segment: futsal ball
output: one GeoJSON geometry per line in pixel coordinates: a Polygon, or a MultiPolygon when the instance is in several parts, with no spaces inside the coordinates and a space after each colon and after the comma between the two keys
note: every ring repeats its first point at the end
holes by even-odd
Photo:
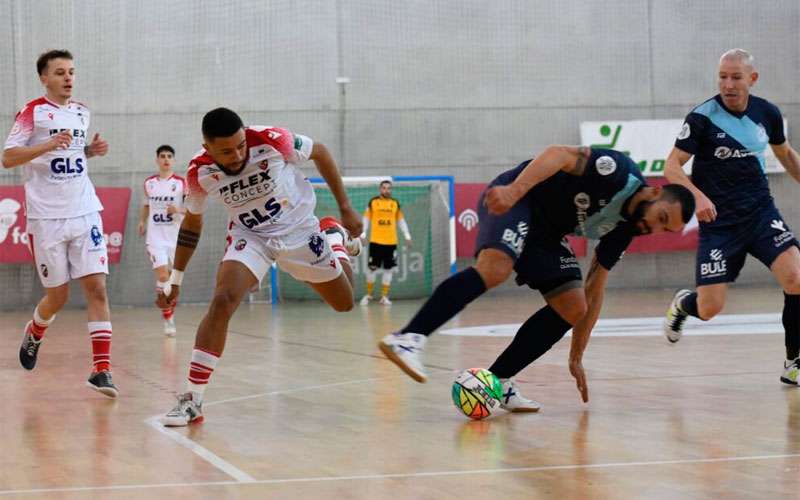
{"type": "Polygon", "coordinates": [[[487,369],[471,368],[463,371],[457,376],[453,384],[451,393],[453,402],[458,409],[471,419],[478,420],[486,418],[499,408],[502,395],[502,385],[497,377],[487,369]]]}

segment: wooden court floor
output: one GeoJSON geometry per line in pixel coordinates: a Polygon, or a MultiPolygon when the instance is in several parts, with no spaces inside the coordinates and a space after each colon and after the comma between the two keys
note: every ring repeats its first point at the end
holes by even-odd
{"type": "MultiPolygon", "coordinates": [[[[204,423],[187,429],[165,430],[152,419],[173,407],[173,394],[183,386],[195,330],[205,308],[189,305],[177,309],[178,338],[164,339],[158,314],[152,309],[113,308],[113,363],[121,398],[111,401],[87,389],[89,345],[83,310],[64,311],[49,332],[36,369],[28,373],[18,365],[17,348],[29,311],[0,313],[0,331],[4,347],[0,352],[0,498],[260,498],[459,499],[796,498],[800,489],[800,392],[778,382],[783,354],[783,334],[693,335],[672,346],[659,336],[594,337],[584,361],[589,377],[590,403],[582,404],[567,369],[568,339],[562,340],[553,350],[517,377],[525,394],[544,404],[540,414],[502,414],[480,422],[468,421],[453,408],[448,391],[456,369],[489,365],[510,338],[437,335],[429,342],[426,359],[431,375],[428,384],[416,384],[378,354],[375,341],[408,319],[420,302],[397,302],[390,308],[374,305],[338,315],[315,303],[243,306],[233,319],[227,348],[207,391],[204,423]]],[[[542,303],[537,295],[490,295],[478,300],[449,327],[520,323],[542,303]]],[[[610,291],[603,318],[662,315],[671,291],[610,291]]],[[[733,288],[726,313],[779,313],[783,298],[778,289],[733,288]]]]}

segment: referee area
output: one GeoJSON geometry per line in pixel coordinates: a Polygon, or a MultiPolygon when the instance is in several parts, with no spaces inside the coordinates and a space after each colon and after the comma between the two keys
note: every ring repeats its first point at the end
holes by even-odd
{"type": "MultiPolygon", "coordinates": [[[[737,46],[754,54],[759,80],[750,92],[780,107],[787,141],[800,148],[800,2],[793,0],[690,2],[683,0],[525,1],[228,0],[209,2],[138,0],[0,0],[0,52],[6,55],[0,77],[0,131],[6,138],[21,107],[44,93],[34,66],[38,55],[52,48],[71,50],[76,70],[74,98],[91,110],[90,137],[99,132],[108,143],[108,154],[88,159],[87,171],[102,203],[109,267],[106,285],[113,332],[110,359],[119,397],[107,398],[85,386],[94,358],[82,288],[72,280],[68,302],[48,329],[34,371],[20,367],[19,342],[44,290],[27,246],[22,167],[0,170],[0,499],[411,499],[415,500],[540,499],[742,499],[797,498],[800,491],[800,388],[778,381],[784,369],[784,293],[769,270],[751,256],[727,293],[723,312],[706,323],[689,316],[680,342],[670,344],[663,335],[664,317],[677,289],[695,289],[697,222],[681,233],[638,237],[610,273],[600,316],[583,357],[590,400],[583,402],[569,366],[571,332],[514,378],[524,394],[542,404],[538,413],[494,412],[484,420],[469,420],[450,398],[455,377],[466,368],[489,368],[529,317],[547,304],[538,291],[514,284],[514,276],[473,301],[423,343],[427,383],[418,384],[385,357],[377,342],[407,325],[442,281],[473,264],[479,219],[474,207],[487,182],[556,143],[600,147],[628,153],[651,185],[664,184],[664,164],[687,113],[717,92],[719,55],[737,46]],[[175,148],[174,174],[186,177],[188,161],[202,148],[201,119],[220,105],[238,112],[246,125],[283,127],[325,146],[337,164],[354,210],[362,215],[384,180],[391,180],[397,238],[386,243],[381,261],[397,261],[392,273],[372,269],[372,299],[366,301],[369,236],[360,255],[352,258],[354,308],[335,313],[309,285],[274,267],[243,301],[229,323],[227,342],[202,400],[203,422],[169,428],[160,421],[186,387],[196,334],[213,298],[221,258],[233,241],[227,241],[229,214],[218,200],[209,201],[199,242],[184,274],[174,318],[175,336],[165,335],[165,315],[154,305],[156,280],[139,229],[145,179],[157,173],[155,149],[163,143],[175,148]]],[[[800,232],[800,186],[771,155],[763,168],[784,229],[800,232]]],[[[317,216],[339,216],[336,198],[310,160],[298,167],[315,189],[317,216]]],[[[591,266],[595,241],[569,239],[584,277],[591,266]]]]}

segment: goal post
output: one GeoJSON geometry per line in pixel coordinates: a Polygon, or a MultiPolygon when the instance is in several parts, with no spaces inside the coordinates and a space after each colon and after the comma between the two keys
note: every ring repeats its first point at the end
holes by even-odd
{"type": "MultiPolygon", "coordinates": [[[[455,200],[455,184],[453,176],[367,176],[361,177],[343,177],[344,184],[354,210],[362,215],[370,199],[378,195],[381,181],[392,181],[392,197],[398,200],[412,236],[412,247],[406,248],[402,234],[398,230],[397,266],[394,270],[391,292],[392,299],[419,298],[428,296],[439,282],[456,271],[455,200]]],[[[318,298],[310,287],[293,279],[273,265],[270,274],[271,302],[276,303],[286,300],[312,300],[318,298]]],[[[338,206],[323,178],[310,178],[317,197],[315,213],[320,218],[327,215],[339,216],[338,206]]],[[[362,254],[353,259],[354,291],[356,300],[366,293],[366,276],[369,233],[362,254]]],[[[380,275],[376,287],[380,289],[380,275]]]]}

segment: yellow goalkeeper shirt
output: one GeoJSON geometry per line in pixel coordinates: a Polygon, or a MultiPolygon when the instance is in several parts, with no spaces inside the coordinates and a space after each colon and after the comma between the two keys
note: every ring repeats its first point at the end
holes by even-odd
{"type": "Polygon", "coordinates": [[[392,198],[384,198],[377,196],[370,200],[363,216],[369,221],[370,229],[370,237],[369,241],[373,243],[387,245],[398,245],[397,224],[398,220],[402,219],[403,215],[398,201],[392,198]]]}

